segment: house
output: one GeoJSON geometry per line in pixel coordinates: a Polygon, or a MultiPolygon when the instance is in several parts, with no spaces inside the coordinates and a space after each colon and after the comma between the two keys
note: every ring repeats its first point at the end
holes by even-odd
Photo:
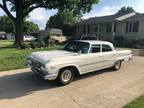
{"type": "Polygon", "coordinates": [[[0,39],[13,40],[15,39],[14,34],[10,33],[2,32],[0,32],[0,39]]]}
{"type": "Polygon", "coordinates": [[[144,14],[143,14],[132,12],[133,13],[123,14],[118,14],[107,16],[97,17],[91,18],[84,20],[81,21],[76,24],[76,38],[78,39],[82,36],[95,36],[97,40],[101,40],[114,41],[116,39],[136,40],[140,40],[144,39],[144,14]]]}
{"type": "Polygon", "coordinates": [[[5,39],[5,35],[6,33],[2,31],[0,31],[0,39],[5,39]]]}
{"type": "Polygon", "coordinates": [[[66,41],[66,38],[63,34],[62,30],[60,29],[55,28],[51,28],[51,29],[42,30],[37,32],[31,33],[29,34],[36,36],[38,39],[39,40],[41,41],[48,36],[50,36],[50,38],[54,39],[56,41],[61,43],[62,42],[66,41]]]}
{"type": "Polygon", "coordinates": [[[7,40],[15,40],[15,35],[11,33],[8,33],[5,35],[7,40]]]}

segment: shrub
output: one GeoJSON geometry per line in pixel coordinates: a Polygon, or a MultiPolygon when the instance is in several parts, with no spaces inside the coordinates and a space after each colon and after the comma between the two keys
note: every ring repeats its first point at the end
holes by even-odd
{"type": "Polygon", "coordinates": [[[115,46],[119,47],[123,47],[124,45],[124,38],[121,36],[117,36],[114,38],[114,42],[115,46]]]}
{"type": "Polygon", "coordinates": [[[20,48],[22,49],[26,49],[26,48],[30,49],[31,47],[29,42],[22,42],[20,48]]]}
{"type": "Polygon", "coordinates": [[[34,48],[35,50],[36,46],[35,42],[31,42],[30,45],[33,50],[34,48]]]}
{"type": "Polygon", "coordinates": [[[36,42],[31,42],[30,45],[32,49],[38,48],[45,47],[45,43],[42,41],[34,41],[36,42]]]}
{"type": "Polygon", "coordinates": [[[35,43],[37,48],[45,47],[44,46],[42,41],[38,41],[36,42],[35,43]]]}
{"type": "Polygon", "coordinates": [[[50,35],[46,36],[43,40],[44,43],[46,47],[50,44],[49,43],[50,35]]]}
{"type": "Polygon", "coordinates": [[[53,39],[49,37],[51,36],[50,35],[46,36],[43,40],[44,44],[44,46],[49,47],[47,46],[52,46],[57,42],[53,39]]]}

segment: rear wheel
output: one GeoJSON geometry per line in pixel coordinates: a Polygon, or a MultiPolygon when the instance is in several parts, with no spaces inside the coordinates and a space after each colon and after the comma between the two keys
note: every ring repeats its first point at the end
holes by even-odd
{"type": "Polygon", "coordinates": [[[62,69],[61,69],[57,79],[57,83],[60,85],[66,85],[70,83],[71,83],[72,79],[73,81],[74,75],[74,69],[70,68],[64,68],[62,69]]]}
{"type": "Polygon", "coordinates": [[[122,61],[120,60],[116,62],[115,63],[113,67],[113,70],[116,71],[120,69],[121,67],[121,65],[122,61]]]}

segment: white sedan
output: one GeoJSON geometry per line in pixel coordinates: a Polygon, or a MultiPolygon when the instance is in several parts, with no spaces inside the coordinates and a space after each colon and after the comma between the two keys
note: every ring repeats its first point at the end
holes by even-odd
{"type": "Polygon", "coordinates": [[[31,69],[31,70],[44,78],[44,79],[49,80],[56,80],[60,83],[58,84],[64,85],[69,84],[73,79],[75,74],[83,74],[111,67],[114,70],[119,70],[121,66],[122,61],[126,61],[131,59],[132,57],[132,51],[128,50],[118,51],[115,50],[112,43],[103,41],[94,41],[79,40],[75,41],[72,41],[67,44],[63,49],[64,50],[45,51],[35,52],[31,54],[28,58],[28,65],[31,69]]]}
{"type": "Polygon", "coordinates": [[[37,39],[33,36],[29,35],[24,35],[24,39],[22,40],[27,41],[35,41],[37,39]]]}

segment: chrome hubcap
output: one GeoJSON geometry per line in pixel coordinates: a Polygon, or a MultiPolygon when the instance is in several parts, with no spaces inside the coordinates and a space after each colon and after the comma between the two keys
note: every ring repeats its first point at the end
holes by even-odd
{"type": "Polygon", "coordinates": [[[115,66],[117,70],[118,69],[120,68],[120,61],[116,62],[115,66]]]}
{"type": "Polygon", "coordinates": [[[62,79],[65,83],[66,82],[70,80],[72,76],[72,72],[69,70],[65,70],[62,74],[62,79]]]}

